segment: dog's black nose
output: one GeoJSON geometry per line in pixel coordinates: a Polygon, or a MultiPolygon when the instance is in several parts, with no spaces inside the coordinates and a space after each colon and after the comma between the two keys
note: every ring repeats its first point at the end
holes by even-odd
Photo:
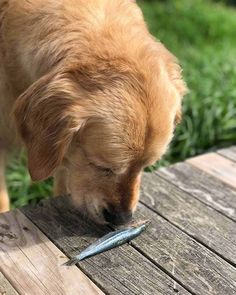
{"type": "Polygon", "coordinates": [[[119,212],[112,210],[104,209],[103,211],[103,215],[106,222],[116,225],[121,225],[129,222],[132,218],[132,213],[131,211],[127,211],[119,212]]]}

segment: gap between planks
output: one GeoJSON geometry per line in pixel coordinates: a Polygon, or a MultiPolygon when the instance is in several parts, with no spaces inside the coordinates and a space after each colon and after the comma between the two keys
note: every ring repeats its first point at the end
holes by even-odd
{"type": "Polygon", "coordinates": [[[213,209],[222,214],[236,223],[236,190],[221,180],[202,170],[201,170],[186,162],[182,162],[170,166],[161,168],[155,171],[155,174],[171,183],[176,187],[187,193],[193,197],[197,199],[207,206],[213,209]]]}
{"type": "Polygon", "coordinates": [[[11,283],[14,288],[21,294],[40,295],[40,294],[61,295],[83,294],[100,295],[104,294],[101,290],[86,277],[76,266],[70,267],[60,266],[68,259],[41,231],[26,217],[18,209],[4,214],[0,214],[0,270],[11,283]]]}
{"type": "Polygon", "coordinates": [[[228,148],[217,150],[216,152],[222,156],[229,159],[230,160],[236,162],[236,146],[233,146],[228,148]]]}
{"type": "Polygon", "coordinates": [[[221,214],[207,206],[162,178],[156,174],[151,174],[145,173],[143,176],[142,195],[141,199],[143,203],[174,225],[196,240],[216,253],[234,266],[236,265],[236,246],[235,242],[236,238],[236,230],[235,223],[221,214]]]}
{"type": "Polygon", "coordinates": [[[236,163],[216,153],[207,153],[209,154],[205,154],[186,160],[186,162],[210,174],[235,188],[236,188],[236,163]]]}
{"type": "MultiPolygon", "coordinates": [[[[92,275],[96,283],[102,286],[110,294],[117,294],[114,290],[112,287],[117,286],[117,278],[131,289],[122,291],[118,294],[174,294],[178,291],[183,294],[180,285],[186,289],[192,294],[211,295],[215,294],[228,295],[232,295],[236,293],[236,273],[234,268],[223,259],[221,258],[176,227],[146,207],[140,205],[135,218],[150,218],[152,222],[145,232],[130,244],[135,248],[126,245],[94,257],[79,264],[82,269],[92,275]],[[171,287],[164,292],[159,293],[157,288],[155,293],[150,293],[149,283],[160,284],[157,268],[160,269],[169,276],[169,283],[163,275],[163,283],[167,284],[171,287]],[[147,262],[146,257],[153,265],[152,270],[147,262]],[[105,281],[109,275],[111,282],[105,281]],[[147,272],[148,268],[153,271],[151,273],[147,272]]],[[[33,208],[28,207],[24,208],[24,212],[55,242],[65,253],[71,255],[76,251],[72,250],[77,246],[79,251],[94,240],[85,236],[84,231],[89,233],[89,224],[84,223],[67,208],[66,199],[58,198],[52,202],[43,201],[44,206],[33,208]],[[50,211],[50,220],[45,221],[45,217],[48,216],[50,211]],[[62,230],[58,234],[58,225],[62,230]],[[70,225],[67,224],[70,219],[70,225]],[[56,224],[53,220],[57,220],[56,224]]]]}
{"type": "MultiPolygon", "coordinates": [[[[130,245],[126,244],[125,245],[86,260],[79,263],[79,267],[95,281],[97,285],[102,287],[106,294],[112,295],[123,294],[137,294],[150,295],[176,294],[175,288],[179,290],[180,294],[194,294],[194,292],[188,292],[186,288],[164,272],[155,264],[130,245]]],[[[69,256],[76,254],[94,241],[94,231],[101,236],[108,232],[108,228],[104,229],[102,226],[96,227],[90,222],[81,218],[68,207],[68,202],[66,198],[59,197],[49,202],[42,201],[40,207],[27,207],[23,208],[24,213],[35,222],[37,226],[47,234],[50,238],[65,253],[69,256]],[[49,227],[44,218],[50,214],[49,227]],[[61,229],[61,232],[58,232],[58,225],[61,229]],[[71,225],[66,224],[69,219],[71,225]]]]}

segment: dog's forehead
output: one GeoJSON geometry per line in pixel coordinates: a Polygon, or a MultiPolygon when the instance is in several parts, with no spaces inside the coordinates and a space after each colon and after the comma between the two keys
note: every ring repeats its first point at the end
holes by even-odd
{"type": "Polygon", "coordinates": [[[128,167],[134,163],[145,166],[152,163],[163,155],[172,137],[174,116],[176,112],[175,100],[172,96],[174,92],[169,90],[158,94],[152,92],[152,102],[146,104],[136,98],[129,101],[129,104],[117,104],[115,109],[114,105],[106,105],[106,108],[100,108],[96,111],[102,112],[102,117],[97,116],[89,120],[83,129],[81,142],[88,157],[101,166],[108,167],[128,167]]]}
{"type": "Polygon", "coordinates": [[[155,119],[154,122],[147,124],[141,128],[137,125],[132,128],[128,125],[125,130],[118,126],[114,126],[111,128],[104,128],[104,125],[95,124],[86,130],[83,135],[83,139],[80,143],[88,160],[98,166],[103,167],[111,168],[115,170],[119,173],[122,173],[126,171],[131,167],[141,168],[145,166],[150,165],[160,158],[165,151],[170,140],[171,139],[172,131],[170,120],[166,120],[164,123],[165,126],[160,128],[159,124],[155,119]]]}
{"type": "Polygon", "coordinates": [[[129,166],[130,162],[132,162],[135,157],[135,152],[128,147],[122,140],[116,142],[111,140],[111,141],[105,139],[99,138],[99,140],[95,139],[92,145],[92,139],[82,144],[82,148],[87,159],[92,163],[98,166],[108,168],[119,171],[121,173],[126,170],[129,166]]]}

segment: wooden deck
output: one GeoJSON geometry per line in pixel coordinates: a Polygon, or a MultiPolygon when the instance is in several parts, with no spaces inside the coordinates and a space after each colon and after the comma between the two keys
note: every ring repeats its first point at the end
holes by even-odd
{"type": "Polygon", "coordinates": [[[132,242],[82,262],[77,266],[69,267],[61,266],[67,259],[83,249],[100,236],[111,230],[107,226],[100,227],[81,219],[74,209],[70,207],[66,197],[44,200],[36,206],[29,206],[4,214],[0,214],[0,294],[28,294],[32,295],[51,294],[74,294],[88,295],[98,294],[127,295],[134,294],[155,295],[159,294],[166,295],[172,294],[231,295],[236,294],[236,146],[213,153],[202,155],[143,176],[141,199],[136,216],[137,219],[148,217],[152,222],[146,232],[132,242]]]}

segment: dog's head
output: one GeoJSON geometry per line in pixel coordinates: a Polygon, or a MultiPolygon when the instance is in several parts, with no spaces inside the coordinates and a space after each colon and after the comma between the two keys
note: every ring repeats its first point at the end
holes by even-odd
{"type": "Polygon", "coordinates": [[[180,77],[180,69],[172,55],[161,47],[160,55],[157,59],[150,53],[142,65],[137,58],[133,63],[122,60],[95,62],[90,64],[78,65],[74,64],[60,70],[53,71],[36,81],[16,102],[14,112],[19,131],[27,149],[29,170],[33,180],[43,180],[54,174],[58,167],[64,166],[68,172],[68,190],[77,206],[98,222],[106,222],[121,223],[127,221],[132,215],[138,202],[141,173],[143,168],[156,162],[164,154],[173,135],[175,124],[180,120],[181,108],[181,98],[185,90],[185,86],[180,77]]]}

